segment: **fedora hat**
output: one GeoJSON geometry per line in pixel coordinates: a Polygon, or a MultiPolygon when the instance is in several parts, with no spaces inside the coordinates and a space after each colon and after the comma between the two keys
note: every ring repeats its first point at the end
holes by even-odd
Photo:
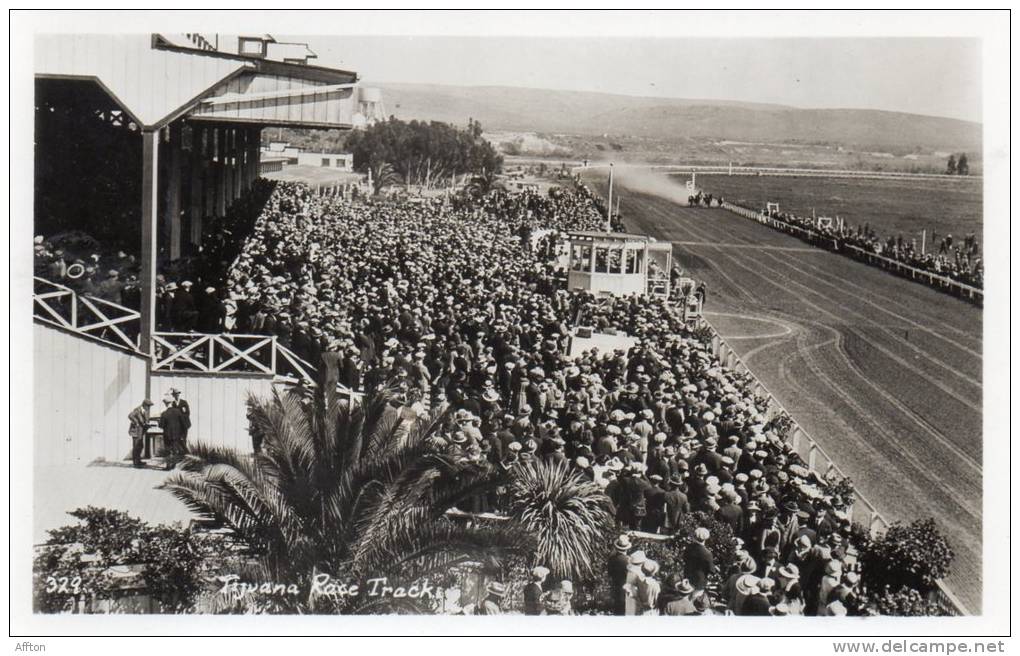
{"type": "Polygon", "coordinates": [[[506,593],[506,587],[503,583],[496,581],[492,581],[487,584],[486,590],[488,594],[500,597],[504,596],[506,593]]]}
{"type": "Polygon", "coordinates": [[[747,596],[754,594],[758,592],[758,588],[759,578],[749,573],[737,579],[735,587],[738,593],[747,596]]]}
{"type": "Polygon", "coordinates": [[[798,579],[800,575],[798,566],[792,563],[783,566],[778,569],[778,573],[783,577],[789,579],[798,579]]]}
{"type": "Polygon", "coordinates": [[[641,550],[638,550],[631,554],[629,561],[631,565],[642,565],[647,559],[645,552],[641,550]]]}
{"type": "Polygon", "coordinates": [[[676,582],[671,586],[676,593],[683,595],[688,595],[694,592],[694,588],[688,579],[684,578],[676,582]]]}
{"type": "Polygon", "coordinates": [[[630,538],[625,534],[621,534],[617,539],[614,544],[614,548],[618,551],[624,552],[628,551],[632,548],[632,544],[630,538]]]}

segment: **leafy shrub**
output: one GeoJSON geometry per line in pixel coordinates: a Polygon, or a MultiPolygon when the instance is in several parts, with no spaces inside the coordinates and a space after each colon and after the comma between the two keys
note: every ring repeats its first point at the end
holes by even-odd
{"type": "Polygon", "coordinates": [[[681,517],[679,527],[671,540],[660,542],[649,541],[642,545],[649,557],[660,563],[662,579],[671,574],[684,574],[685,568],[684,554],[689,546],[694,540],[693,535],[696,528],[703,527],[709,530],[710,536],[706,544],[712,554],[719,573],[711,578],[716,583],[720,582],[719,578],[730,570],[736,561],[736,551],[733,532],[729,525],[715,519],[712,515],[701,512],[687,514],[681,517]]]}
{"type": "Polygon", "coordinates": [[[897,522],[892,525],[885,534],[865,545],[861,552],[861,558],[864,580],[870,590],[881,593],[887,590],[898,590],[906,586],[924,595],[934,588],[937,580],[947,577],[954,554],[947,540],[939,531],[933,518],[917,520],[908,525],[897,522]]]}
{"type": "Polygon", "coordinates": [[[871,603],[878,615],[904,617],[920,617],[944,615],[934,603],[928,601],[916,590],[904,587],[895,592],[888,589],[872,597],[871,603]]]}
{"type": "Polygon", "coordinates": [[[69,513],[83,523],[49,531],[50,536],[36,554],[34,565],[35,608],[37,612],[60,612],[74,609],[80,600],[113,600],[122,595],[122,588],[110,567],[138,565],[145,592],[158,602],[164,610],[180,612],[189,609],[202,584],[199,576],[201,555],[194,547],[191,533],[187,530],[163,525],[153,526],[120,511],[89,506],[69,513]]]}
{"type": "Polygon", "coordinates": [[[824,479],[827,494],[831,495],[833,506],[837,509],[841,510],[851,506],[855,498],[855,487],[851,478],[838,475],[832,470],[824,479]]]}

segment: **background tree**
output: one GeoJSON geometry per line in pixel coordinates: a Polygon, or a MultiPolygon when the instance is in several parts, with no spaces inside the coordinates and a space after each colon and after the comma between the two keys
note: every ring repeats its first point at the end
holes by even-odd
{"type": "Polygon", "coordinates": [[[388,121],[378,123],[365,130],[349,134],[346,145],[353,154],[355,169],[362,172],[374,169],[382,163],[388,163],[397,177],[406,184],[423,186],[429,188],[448,184],[455,176],[481,172],[485,170],[497,172],[502,168],[502,158],[490,143],[481,138],[481,126],[472,119],[466,131],[445,123],[416,121],[404,122],[391,117],[388,121]]]}
{"type": "Polygon", "coordinates": [[[969,175],[969,166],[967,156],[965,153],[961,153],[958,159],[957,168],[957,175],[969,175]]]}

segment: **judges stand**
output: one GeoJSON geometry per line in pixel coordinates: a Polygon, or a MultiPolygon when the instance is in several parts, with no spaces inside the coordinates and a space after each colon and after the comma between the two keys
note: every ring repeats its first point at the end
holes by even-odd
{"type": "MultiPolygon", "coordinates": [[[[669,273],[672,266],[672,244],[641,235],[609,232],[571,232],[566,235],[568,247],[568,268],[567,281],[568,289],[589,292],[611,303],[613,298],[635,294],[657,296],[664,299],[669,299],[671,287],[669,273]]],[[[577,327],[572,337],[569,355],[576,358],[583,351],[597,348],[602,352],[629,348],[637,340],[620,332],[595,333],[591,327],[577,327]]]]}
{"type": "Polygon", "coordinates": [[[588,291],[598,296],[621,296],[633,294],[653,294],[666,299],[669,295],[670,289],[669,272],[672,265],[672,243],[658,242],[647,236],[623,233],[603,232],[569,232],[567,236],[569,247],[568,289],[588,291]]]}

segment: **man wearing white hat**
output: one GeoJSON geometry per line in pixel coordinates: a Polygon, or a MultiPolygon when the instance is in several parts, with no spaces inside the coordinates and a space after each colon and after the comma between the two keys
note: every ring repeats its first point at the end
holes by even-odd
{"type": "Polygon", "coordinates": [[[629,553],[632,546],[630,539],[626,534],[621,534],[613,545],[614,551],[607,561],[607,572],[609,580],[614,615],[622,616],[626,614],[626,604],[627,596],[625,586],[627,582],[630,563],[629,553]]]}
{"type": "Polygon", "coordinates": [[[692,541],[684,552],[685,572],[686,576],[696,590],[702,590],[706,588],[709,576],[715,572],[716,568],[713,555],[706,545],[711,533],[706,528],[700,527],[695,530],[692,541]]]}

